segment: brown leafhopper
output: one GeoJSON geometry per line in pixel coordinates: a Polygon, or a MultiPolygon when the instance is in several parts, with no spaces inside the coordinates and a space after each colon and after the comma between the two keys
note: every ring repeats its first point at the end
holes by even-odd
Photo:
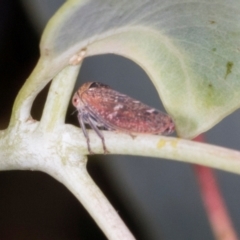
{"type": "Polygon", "coordinates": [[[139,133],[154,134],[169,134],[173,132],[175,127],[173,121],[170,116],[144,104],[139,101],[112,89],[107,85],[96,82],[87,82],[82,85],[74,95],[72,99],[72,103],[78,112],[78,119],[85,137],[86,137],[89,154],[94,152],[91,151],[89,137],[85,125],[88,124],[96,133],[100,137],[102,141],[104,152],[107,153],[107,149],[105,144],[104,137],[100,129],[104,129],[114,131],[125,132],[134,135],[139,133]]]}

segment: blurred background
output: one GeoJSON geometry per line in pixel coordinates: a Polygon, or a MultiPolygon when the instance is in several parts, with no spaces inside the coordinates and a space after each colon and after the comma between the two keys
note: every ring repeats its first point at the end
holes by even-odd
{"type": "MultiPolygon", "coordinates": [[[[90,156],[88,165],[88,169],[92,177],[108,198],[138,240],[181,239],[192,239],[196,240],[209,239],[214,239],[207,218],[201,199],[196,178],[191,165],[168,160],[142,157],[116,156],[90,156]]],[[[44,173],[27,171],[11,171],[7,172],[0,172],[0,239],[4,240],[13,239],[42,239],[57,240],[66,239],[106,239],[86,211],[70,192],[63,185],[44,173]]],[[[5,129],[8,124],[14,100],[19,90],[34,67],[39,56],[39,40],[44,27],[49,19],[64,1],[32,0],[1,0],[0,6],[0,128],[5,129]]],[[[134,63],[119,56],[111,55],[103,55],[85,59],[80,74],[76,87],[87,81],[98,81],[108,84],[113,88],[161,110],[163,109],[159,98],[151,82],[143,70],[134,63]]],[[[238,110],[205,134],[206,140],[210,143],[239,150],[240,134],[239,127],[240,111],[238,110]]],[[[215,171],[223,195],[236,230],[240,235],[240,210],[239,206],[240,198],[240,180],[239,176],[220,171],[215,171]]],[[[39,95],[34,103],[32,114],[35,119],[40,119],[49,85],[39,95]]],[[[71,105],[65,121],[77,125],[76,115],[71,115],[73,109],[71,105]]]]}

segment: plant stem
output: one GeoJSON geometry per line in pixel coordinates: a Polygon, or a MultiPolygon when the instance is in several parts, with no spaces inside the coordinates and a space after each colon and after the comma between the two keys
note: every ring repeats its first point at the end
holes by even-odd
{"type": "MultiPolygon", "coordinates": [[[[235,230],[234,229],[233,224],[230,217],[223,197],[219,188],[217,180],[213,169],[206,167],[198,165],[193,165],[196,176],[199,183],[202,199],[205,206],[208,217],[214,234],[216,239],[227,240],[237,240],[238,238],[235,230]]],[[[204,134],[200,134],[197,138],[194,139],[195,141],[204,142],[204,134]]]]}
{"type": "Polygon", "coordinates": [[[50,88],[40,123],[40,127],[46,131],[52,131],[55,126],[60,124],[64,124],[68,105],[69,105],[69,100],[71,96],[79,71],[81,64],[77,65],[72,65],[68,66],[61,71],[53,80],[50,88]]]}
{"type": "Polygon", "coordinates": [[[67,167],[61,168],[56,173],[56,169],[53,169],[53,172],[47,172],[52,176],[63,183],[78,199],[86,209],[95,221],[105,234],[108,239],[117,240],[131,240],[135,239],[122,220],[118,214],[101,191],[93,181],[87,172],[86,167],[82,168],[77,168],[76,166],[72,166],[68,165],[67,167]]]}
{"type": "Polygon", "coordinates": [[[234,230],[232,222],[230,218],[223,198],[218,187],[214,174],[213,170],[209,168],[201,166],[195,166],[195,171],[198,175],[198,179],[202,194],[201,194],[212,229],[216,239],[223,240],[237,240],[238,238],[234,230]]]}

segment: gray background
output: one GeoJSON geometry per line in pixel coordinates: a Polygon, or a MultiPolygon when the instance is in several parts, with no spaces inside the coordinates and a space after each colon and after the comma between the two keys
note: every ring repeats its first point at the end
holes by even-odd
{"type": "MultiPolygon", "coordinates": [[[[194,239],[198,240],[207,239],[214,239],[205,213],[199,192],[198,185],[191,165],[168,160],[142,157],[118,156],[96,156],[90,158],[89,165],[89,169],[95,180],[103,190],[110,200],[114,202],[116,208],[136,235],[138,239],[156,240],[161,239],[175,240],[176,239],[194,239]],[[109,193],[109,188],[112,195],[109,193]]],[[[162,109],[160,100],[150,80],[141,68],[134,63],[119,56],[108,55],[85,58],[76,88],[85,81],[97,81],[105,83],[117,90],[142,101],[158,109],[162,109]]],[[[210,143],[235,149],[239,149],[240,135],[239,130],[239,123],[240,111],[236,111],[235,113],[229,116],[211,130],[206,133],[206,140],[210,143]]],[[[240,201],[240,195],[238,190],[240,186],[239,176],[220,171],[215,171],[218,180],[231,217],[234,223],[235,228],[240,234],[240,211],[238,206],[240,201]]],[[[22,3],[36,31],[40,34],[47,20],[64,1],[30,0],[23,0],[22,3]]],[[[68,114],[67,122],[75,121],[76,124],[75,116],[68,114]]],[[[93,239],[103,239],[103,236],[97,236],[93,239]]],[[[62,235],[62,239],[71,239],[63,235],[62,235]]],[[[51,191],[51,183],[47,183],[51,191]]],[[[80,223],[80,227],[84,227],[84,223],[80,223]]],[[[69,113],[73,110],[70,106],[69,113]]],[[[53,237],[45,239],[55,239],[53,237]]],[[[91,239],[82,237],[81,239],[91,239]]],[[[49,182],[53,181],[50,177],[49,182]]],[[[4,189],[2,193],[4,196],[4,189]]]]}

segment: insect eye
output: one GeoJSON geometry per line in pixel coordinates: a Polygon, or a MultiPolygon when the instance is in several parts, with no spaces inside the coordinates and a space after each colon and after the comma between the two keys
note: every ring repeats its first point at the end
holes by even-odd
{"type": "Polygon", "coordinates": [[[89,87],[89,89],[93,88],[97,88],[99,85],[99,83],[95,82],[93,82],[89,87]]]}
{"type": "Polygon", "coordinates": [[[77,103],[79,102],[78,97],[74,96],[72,100],[73,105],[76,106],[77,103]]]}
{"type": "Polygon", "coordinates": [[[98,82],[93,82],[89,87],[89,89],[96,88],[100,87],[109,88],[109,86],[98,82]]]}

